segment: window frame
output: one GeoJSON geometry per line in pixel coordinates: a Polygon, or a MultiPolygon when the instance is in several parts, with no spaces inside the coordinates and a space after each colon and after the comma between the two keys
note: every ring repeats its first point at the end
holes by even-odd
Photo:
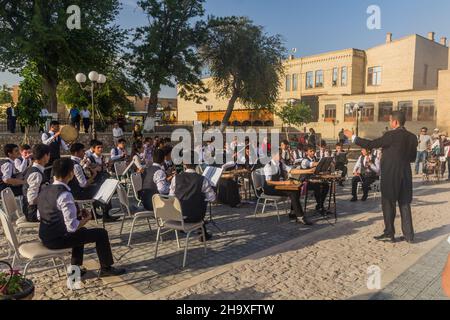
{"type": "Polygon", "coordinates": [[[370,86],[381,86],[382,84],[382,67],[380,66],[376,66],[372,67],[369,67],[368,70],[368,74],[367,85],[370,86]]]}
{"type": "Polygon", "coordinates": [[[323,88],[324,86],[324,71],[322,70],[316,70],[315,73],[315,78],[314,85],[315,83],[315,88],[323,88]],[[321,83],[318,82],[319,79],[321,79],[321,83]],[[319,75],[320,73],[320,77],[319,75]]]}
{"type": "Polygon", "coordinates": [[[341,66],[341,86],[347,86],[348,82],[348,68],[347,66],[343,66],[342,68],[341,66]],[[345,82],[344,79],[344,74],[345,76],[345,82]]]}
{"type": "Polygon", "coordinates": [[[435,100],[431,99],[424,99],[418,101],[418,116],[417,121],[429,122],[437,120],[436,119],[436,107],[435,100]],[[431,112],[429,111],[427,112],[428,116],[424,117],[423,113],[424,115],[423,109],[426,108],[432,110],[432,112],[431,118],[429,115],[431,112]]]}
{"type": "Polygon", "coordinates": [[[332,87],[336,87],[338,86],[339,78],[339,69],[338,67],[334,67],[332,73],[333,71],[332,76],[332,87]]]}
{"type": "Polygon", "coordinates": [[[313,89],[314,87],[314,72],[312,71],[308,71],[307,73],[306,71],[306,75],[305,88],[308,89],[313,89]],[[311,77],[308,76],[310,75],[311,77]],[[309,85],[310,83],[310,87],[309,85]]]}
{"type": "Polygon", "coordinates": [[[329,105],[325,105],[324,116],[324,122],[330,123],[336,120],[337,116],[337,105],[335,104],[327,104],[329,105]]]}
{"type": "Polygon", "coordinates": [[[390,115],[392,114],[394,106],[392,101],[382,101],[378,103],[378,122],[389,122],[390,120],[390,115]],[[383,111],[389,108],[389,112],[381,112],[383,109],[383,111]],[[390,103],[390,107],[389,105],[390,103]]]}

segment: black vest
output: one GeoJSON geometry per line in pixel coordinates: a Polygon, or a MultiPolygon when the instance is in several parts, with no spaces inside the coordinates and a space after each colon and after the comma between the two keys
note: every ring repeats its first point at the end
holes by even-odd
{"type": "Polygon", "coordinates": [[[194,217],[206,214],[207,204],[205,201],[205,196],[202,191],[204,177],[196,173],[186,173],[186,172],[176,176],[175,195],[180,202],[182,210],[184,216],[189,217],[194,217]]]}
{"type": "MultiPolygon", "coordinates": [[[[14,179],[18,178],[19,173],[17,171],[13,162],[11,163],[9,159],[7,160],[0,161],[0,167],[9,162],[12,166],[13,168],[12,172],[13,171],[11,178],[14,179]]],[[[0,191],[9,187],[11,186],[3,182],[3,174],[0,169],[0,191]]]]}
{"type": "MultiPolygon", "coordinates": [[[[59,135],[57,138],[52,141],[49,145],[50,151],[50,159],[49,163],[52,164],[55,160],[60,159],[60,154],[61,138],[59,135]]],[[[51,137],[51,133],[47,132],[46,134],[48,137],[49,138],[51,137]]]]}
{"type": "MultiPolygon", "coordinates": [[[[366,157],[360,156],[359,160],[361,167],[361,176],[368,177],[376,177],[377,175],[377,173],[373,171],[370,167],[368,168],[367,169],[364,165],[364,158],[366,157]]],[[[376,156],[372,155],[371,156],[371,162],[375,163],[376,159],[376,156]]]]}
{"type": "Polygon", "coordinates": [[[39,193],[43,185],[48,183],[49,182],[47,179],[48,177],[44,174],[36,167],[33,166],[29,168],[26,171],[24,181],[25,179],[25,183],[22,188],[23,192],[24,201],[28,202],[27,196],[27,192],[29,188],[29,185],[27,181],[30,175],[34,173],[37,173],[41,175],[41,183],[39,191],[39,193]]]}
{"type": "Polygon", "coordinates": [[[154,182],[154,176],[158,171],[162,170],[164,170],[159,167],[153,165],[149,167],[148,167],[143,174],[142,190],[146,192],[146,197],[153,197],[153,195],[158,194],[158,190],[157,186],[154,182]]]}
{"type": "MultiPolygon", "coordinates": [[[[71,189],[71,191],[75,199],[82,193],[82,189],[83,189],[80,185],[78,180],[75,175],[71,181],[70,181],[68,185],[71,189]]],[[[72,160],[72,161],[75,167],[77,165],[81,166],[77,161],[72,160]]],[[[83,173],[84,175],[84,170],[83,173]]]]}
{"type": "Polygon", "coordinates": [[[57,207],[57,200],[60,195],[65,192],[70,192],[64,185],[49,185],[43,187],[38,200],[38,209],[40,216],[40,223],[39,236],[44,244],[65,236],[68,232],[65,223],[63,213],[57,207]]]}

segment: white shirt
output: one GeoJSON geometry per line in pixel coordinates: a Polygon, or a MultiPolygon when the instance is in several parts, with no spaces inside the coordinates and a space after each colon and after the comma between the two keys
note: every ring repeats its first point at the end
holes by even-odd
{"type": "Polygon", "coordinates": [[[305,170],[313,168],[314,162],[315,164],[315,159],[312,159],[307,157],[303,159],[301,163],[301,169],[305,169],[305,170]]]}
{"type": "Polygon", "coordinates": [[[80,113],[81,117],[84,118],[90,118],[90,112],[87,110],[82,110],[80,113]]]}
{"type": "Polygon", "coordinates": [[[87,186],[88,182],[87,180],[84,172],[83,169],[80,164],[81,160],[80,158],[73,156],[71,156],[71,160],[72,160],[75,162],[74,167],[74,174],[81,188],[85,188],[87,186]]]}
{"type": "Polygon", "coordinates": [[[13,174],[14,174],[17,172],[15,168],[14,163],[11,159],[8,159],[8,161],[4,163],[1,167],[2,179],[5,184],[7,180],[12,178],[13,174]]]}
{"type": "Polygon", "coordinates": [[[29,159],[25,159],[21,160],[20,158],[16,158],[14,162],[15,167],[19,173],[24,173],[26,170],[31,164],[31,160],[29,159]]]}
{"type": "Polygon", "coordinates": [[[275,175],[279,173],[280,165],[281,165],[282,170],[288,173],[292,170],[292,167],[288,166],[281,162],[272,160],[267,164],[265,165],[264,169],[264,173],[266,181],[270,181],[272,180],[272,176],[275,175]]]}
{"type": "MultiPolygon", "coordinates": [[[[55,181],[52,185],[62,185],[66,187],[68,191],[61,193],[57,200],[57,209],[63,213],[64,220],[66,227],[67,231],[71,233],[75,232],[78,228],[80,222],[77,218],[77,209],[70,187],[64,183],[59,181],[55,181]]],[[[37,215],[40,220],[40,214],[38,210],[37,215]]]]}
{"type": "MultiPolygon", "coordinates": [[[[43,133],[41,139],[44,145],[50,145],[55,139],[55,133],[51,131],[50,130],[49,135],[47,133],[43,133]]],[[[64,151],[68,151],[69,149],[67,145],[63,139],[61,137],[61,147],[62,147],[64,151]]]]}
{"type": "Polygon", "coordinates": [[[141,153],[140,155],[136,154],[133,157],[132,161],[138,170],[144,169],[146,167],[141,163],[145,162],[143,160],[143,156],[141,153]]]}
{"type": "Polygon", "coordinates": [[[167,176],[163,166],[159,164],[155,163],[154,162],[152,166],[154,166],[160,169],[161,170],[156,171],[153,177],[153,181],[156,185],[159,193],[163,195],[165,195],[169,194],[170,186],[169,182],[167,180],[167,176]]]}
{"type": "MultiPolygon", "coordinates": [[[[216,194],[214,191],[210,182],[207,178],[204,178],[203,181],[202,188],[201,192],[205,195],[205,202],[214,202],[216,199],[216,194]]],[[[176,175],[172,180],[170,187],[170,191],[169,195],[171,196],[175,196],[176,184],[176,175]]],[[[196,170],[189,169],[184,172],[186,173],[195,173],[196,175],[196,170]]]]}
{"type": "Polygon", "coordinates": [[[49,112],[46,108],[43,108],[42,110],[41,108],[40,117],[47,117],[49,116],[49,112]]]}
{"type": "Polygon", "coordinates": [[[118,128],[113,128],[113,137],[118,138],[123,136],[124,135],[123,131],[120,127],[118,128]]]}
{"type": "Polygon", "coordinates": [[[122,148],[117,147],[112,149],[110,154],[111,156],[111,160],[114,161],[122,159],[125,153],[125,150],[120,149],[122,148]],[[116,155],[116,151],[117,149],[118,153],[116,155]]]}
{"type": "MultiPolygon", "coordinates": [[[[41,174],[34,172],[28,176],[27,183],[29,187],[28,186],[27,195],[26,193],[27,200],[30,205],[34,205],[37,204],[37,200],[39,193],[43,177],[41,174]]],[[[37,163],[34,163],[33,166],[34,167],[38,168],[41,173],[44,174],[44,172],[45,168],[37,163]]]]}
{"type": "MultiPolygon", "coordinates": [[[[366,167],[367,163],[367,157],[360,156],[354,168],[353,172],[354,174],[359,173],[361,173],[362,166],[366,167]]],[[[376,157],[375,162],[370,165],[370,169],[378,175],[380,174],[380,163],[381,163],[379,158],[377,158],[376,157]]]]}

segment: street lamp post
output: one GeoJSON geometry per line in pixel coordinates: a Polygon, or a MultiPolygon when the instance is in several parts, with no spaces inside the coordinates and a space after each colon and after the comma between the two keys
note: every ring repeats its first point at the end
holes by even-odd
{"type": "Polygon", "coordinates": [[[82,90],[89,91],[90,91],[91,96],[92,112],[92,138],[96,140],[97,136],[95,126],[95,116],[94,95],[94,91],[96,87],[100,89],[101,85],[105,84],[107,79],[105,75],[97,73],[96,71],[91,71],[88,76],[91,82],[90,86],[88,85],[84,87],[83,86],[87,79],[85,74],[81,73],[77,74],[76,76],[76,80],[79,84],[82,90]]]}
{"type": "Polygon", "coordinates": [[[353,106],[353,112],[357,111],[356,112],[356,136],[359,136],[359,120],[361,111],[364,109],[364,104],[362,103],[355,103],[353,106]]]}
{"type": "Polygon", "coordinates": [[[206,105],[206,108],[208,112],[208,127],[209,129],[211,125],[210,122],[210,114],[213,109],[213,106],[211,105],[206,105]]]}

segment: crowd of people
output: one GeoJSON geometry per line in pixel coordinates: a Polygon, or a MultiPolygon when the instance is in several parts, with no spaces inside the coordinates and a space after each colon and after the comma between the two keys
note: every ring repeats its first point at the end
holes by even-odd
{"type": "Polygon", "coordinates": [[[431,171],[436,171],[441,177],[445,176],[446,170],[448,175],[447,178],[450,182],[450,139],[447,132],[442,132],[436,128],[432,134],[429,135],[428,128],[424,127],[417,136],[418,144],[415,165],[415,175],[423,174],[426,175],[431,171]]]}

